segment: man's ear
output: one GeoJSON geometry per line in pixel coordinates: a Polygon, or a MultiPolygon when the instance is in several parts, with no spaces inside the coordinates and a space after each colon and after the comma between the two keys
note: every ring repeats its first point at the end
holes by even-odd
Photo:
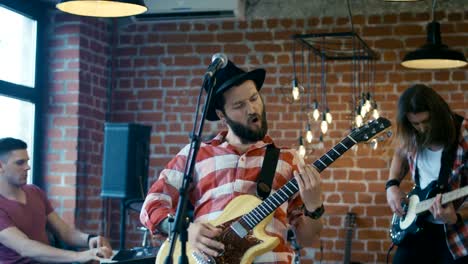
{"type": "Polygon", "coordinates": [[[215,111],[217,115],[220,120],[224,120],[225,118],[225,117],[222,111],[217,109],[215,111]]]}

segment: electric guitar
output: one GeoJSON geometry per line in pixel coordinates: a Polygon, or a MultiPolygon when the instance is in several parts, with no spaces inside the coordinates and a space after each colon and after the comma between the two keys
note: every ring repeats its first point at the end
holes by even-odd
{"type": "MultiPolygon", "coordinates": [[[[213,263],[234,264],[238,263],[243,264],[252,263],[256,257],[270,251],[276,247],[280,242],[279,238],[266,234],[265,228],[273,216],[273,212],[297,192],[299,191],[299,186],[294,177],[282,187],[263,201],[252,195],[241,195],[233,199],[226,207],[218,218],[208,223],[223,230],[221,234],[215,239],[224,244],[225,250],[221,256],[213,257],[196,250],[192,250],[187,242],[187,255],[190,264],[209,264],[213,263]]],[[[351,131],[351,133],[319,159],[314,162],[313,165],[320,173],[354,145],[360,142],[368,141],[391,126],[390,121],[381,117],[351,131]]],[[[170,250],[170,241],[166,240],[160,248],[156,260],[156,264],[163,264],[170,250]]],[[[174,250],[173,261],[177,261],[180,255],[180,242],[176,241],[174,250]]]]}
{"type": "Polygon", "coordinates": [[[350,212],[348,212],[346,216],[346,232],[345,251],[343,264],[360,264],[360,262],[357,262],[351,261],[351,252],[352,240],[353,232],[356,226],[356,213],[350,212]]]}
{"type": "MultiPolygon", "coordinates": [[[[423,189],[415,186],[411,192],[407,194],[408,203],[403,205],[403,209],[405,210],[406,214],[401,217],[396,214],[393,215],[391,226],[389,233],[393,243],[399,245],[404,239],[408,233],[415,233],[421,230],[420,223],[423,213],[429,210],[435,198],[428,198],[435,196],[437,190],[436,186],[438,181],[434,181],[423,189]]],[[[443,205],[455,200],[463,197],[468,194],[468,186],[443,194],[441,200],[441,204],[443,205]]]]}

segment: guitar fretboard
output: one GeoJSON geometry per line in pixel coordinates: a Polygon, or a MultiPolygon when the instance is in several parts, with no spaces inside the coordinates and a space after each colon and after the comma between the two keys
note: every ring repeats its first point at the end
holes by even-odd
{"type": "MultiPolygon", "coordinates": [[[[446,193],[442,195],[441,203],[442,205],[455,200],[462,197],[466,196],[468,193],[468,186],[465,186],[465,187],[446,193]]],[[[435,198],[431,198],[420,202],[416,205],[415,212],[417,214],[427,211],[431,206],[435,198]]]]}
{"type": "MultiPolygon", "coordinates": [[[[297,192],[299,191],[299,187],[295,178],[293,178],[273,194],[266,199],[258,206],[250,212],[242,217],[240,220],[247,224],[250,229],[252,229],[291,197],[297,192]]],[[[354,145],[358,142],[350,136],[347,136],[330,150],[325,154],[313,163],[313,166],[320,172],[326,168],[354,145]]]]}

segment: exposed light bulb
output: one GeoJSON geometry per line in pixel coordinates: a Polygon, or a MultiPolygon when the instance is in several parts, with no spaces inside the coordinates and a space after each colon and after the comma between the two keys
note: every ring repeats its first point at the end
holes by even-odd
{"type": "Polygon", "coordinates": [[[371,147],[373,150],[377,149],[378,145],[378,140],[374,138],[375,139],[372,139],[370,143],[371,147]]]}
{"type": "Polygon", "coordinates": [[[323,134],[327,134],[326,133],[328,130],[328,125],[326,121],[327,120],[322,120],[321,125],[321,131],[323,134]]]}
{"type": "Polygon", "coordinates": [[[293,81],[292,94],[293,100],[296,101],[300,99],[300,91],[297,80],[295,78],[293,81]]]}
{"type": "Polygon", "coordinates": [[[306,139],[308,143],[311,143],[313,139],[313,136],[312,131],[308,130],[306,134],[306,139]]]}
{"type": "Polygon", "coordinates": [[[363,120],[362,116],[358,114],[358,115],[355,116],[355,121],[356,127],[358,127],[362,126],[363,122],[363,120]]]}
{"type": "Polygon", "coordinates": [[[328,130],[328,124],[326,120],[326,114],[324,113],[323,112],[321,124],[320,126],[322,134],[326,134],[326,133],[328,130]]]}
{"type": "Polygon", "coordinates": [[[306,134],[306,139],[308,143],[311,143],[313,139],[313,134],[311,130],[310,124],[308,124],[307,129],[308,127],[306,134]]]}
{"type": "Polygon", "coordinates": [[[300,145],[299,148],[299,154],[303,159],[305,156],[306,150],[304,146],[305,145],[300,145]]]}
{"type": "Polygon", "coordinates": [[[320,113],[318,109],[318,103],[316,99],[315,98],[312,104],[314,110],[313,111],[312,117],[313,117],[316,122],[320,116],[320,113]]]}
{"type": "Polygon", "coordinates": [[[372,115],[374,119],[378,119],[380,116],[378,109],[373,109],[372,115]]]}
{"type": "Polygon", "coordinates": [[[299,89],[298,87],[293,87],[292,94],[293,98],[295,101],[299,100],[300,96],[299,89]]]}
{"type": "Polygon", "coordinates": [[[313,113],[313,117],[316,122],[319,118],[320,116],[320,111],[316,108],[317,109],[314,109],[313,113]]]}
{"type": "Polygon", "coordinates": [[[302,158],[304,158],[306,153],[306,150],[304,145],[303,142],[302,136],[300,137],[299,138],[299,146],[298,150],[299,154],[301,157],[302,158]]]}
{"type": "Polygon", "coordinates": [[[370,111],[372,106],[371,101],[371,95],[369,91],[366,95],[365,100],[364,107],[366,108],[366,112],[369,112],[370,111]]]}
{"type": "Polygon", "coordinates": [[[362,118],[363,117],[367,114],[367,110],[365,106],[363,105],[360,110],[360,114],[362,118]]]}
{"type": "Polygon", "coordinates": [[[326,119],[327,123],[330,124],[331,124],[333,119],[331,114],[327,108],[326,119]]]}
{"type": "Polygon", "coordinates": [[[371,102],[368,100],[366,100],[364,104],[364,109],[365,107],[366,112],[369,112],[371,108],[371,102]]]}

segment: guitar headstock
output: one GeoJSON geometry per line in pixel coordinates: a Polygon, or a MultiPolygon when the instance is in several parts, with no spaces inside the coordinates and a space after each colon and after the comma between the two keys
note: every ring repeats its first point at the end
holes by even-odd
{"type": "Polygon", "coordinates": [[[349,211],[346,215],[345,221],[345,225],[347,229],[351,229],[352,230],[356,225],[356,213],[350,212],[349,211]]]}
{"type": "Polygon", "coordinates": [[[365,124],[360,127],[356,128],[353,129],[349,136],[357,142],[367,142],[369,141],[384,131],[391,127],[391,123],[388,119],[381,117],[377,118],[379,119],[373,120],[365,124]]]}

